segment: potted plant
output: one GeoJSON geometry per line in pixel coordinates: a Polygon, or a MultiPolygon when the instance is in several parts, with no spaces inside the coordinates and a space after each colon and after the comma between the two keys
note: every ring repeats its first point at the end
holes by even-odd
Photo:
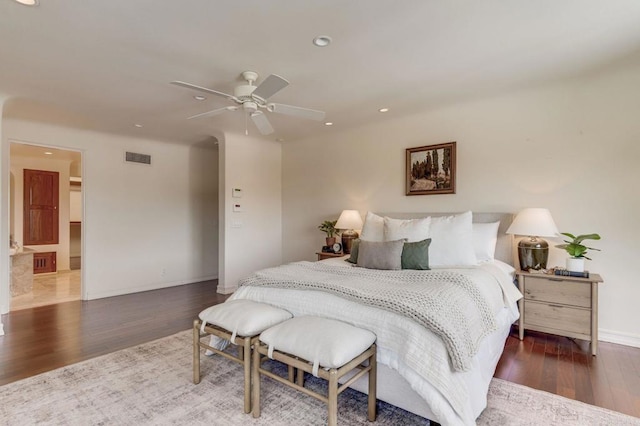
{"type": "Polygon", "coordinates": [[[335,226],[338,220],[330,221],[326,221],[322,222],[322,224],[318,226],[318,229],[325,233],[326,233],[326,246],[332,246],[336,241],[335,235],[339,234],[335,226]]]}
{"type": "Polygon", "coordinates": [[[576,236],[570,233],[560,233],[571,240],[564,239],[565,244],[556,245],[557,248],[563,249],[571,256],[567,261],[567,270],[571,271],[580,272],[584,272],[584,259],[592,260],[586,256],[587,250],[594,250],[599,251],[601,250],[591,247],[587,247],[581,243],[585,240],[600,240],[601,238],[598,233],[580,235],[576,236]]]}

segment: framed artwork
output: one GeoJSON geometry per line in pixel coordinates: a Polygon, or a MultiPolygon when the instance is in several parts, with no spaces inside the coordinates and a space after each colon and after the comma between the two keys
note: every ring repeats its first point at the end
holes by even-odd
{"type": "Polygon", "coordinates": [[[456,142],[447,142],[449,143],[438,144],[406,149],[406,195],[455,194],[456,156],[456,142]]]}

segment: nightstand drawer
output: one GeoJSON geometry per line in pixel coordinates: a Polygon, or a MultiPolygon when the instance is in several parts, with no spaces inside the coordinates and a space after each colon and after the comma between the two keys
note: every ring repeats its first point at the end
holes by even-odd
{"type": "Polygon", "coordinates": [[[578,306],[587,308],[591,308],[591,287],[590,283],[583,283],[568,281],[560,279],[556,280],[547,278],[526,277],[526,283],[524,295],[526,299],[565,305],[578,306]]]}
{"type": "Polygon", "coordinates": [[[562,305],[542,303],[527,300],[525,303],[525,315],[524,320],[526,328],[532,328],[541,327],[545,329],[555,329],[564,332],[576,333],[586,335],[590,335],[591,331],[591,311],[588,309],[582,309],[562,305]]]}

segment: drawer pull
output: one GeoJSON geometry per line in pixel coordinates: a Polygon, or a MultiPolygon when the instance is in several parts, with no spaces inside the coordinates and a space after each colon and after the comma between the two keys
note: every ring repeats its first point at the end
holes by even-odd
{"type": "Polygon", "coordinates": [[[564,281],[564,279],[560,278],[556,278],[550,277],[546,279],[550,280],[548,281],[552,281],[559,282],[564,281]]]}
{"type": "Polygon", "coordinates": [[[557,308],[562,308],[565,306],[560,305],[552,304],[547,305],[550,307],[557,308]]]}

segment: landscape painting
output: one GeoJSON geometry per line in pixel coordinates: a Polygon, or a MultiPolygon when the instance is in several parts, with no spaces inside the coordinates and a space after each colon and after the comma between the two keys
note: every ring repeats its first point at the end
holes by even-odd
{"type": "Polygon", "coordinates": [[[456,142],[447,142],[449,143],[438,144],[406,149],[406,195],[455,194],[456,152],[456,142]]]}

